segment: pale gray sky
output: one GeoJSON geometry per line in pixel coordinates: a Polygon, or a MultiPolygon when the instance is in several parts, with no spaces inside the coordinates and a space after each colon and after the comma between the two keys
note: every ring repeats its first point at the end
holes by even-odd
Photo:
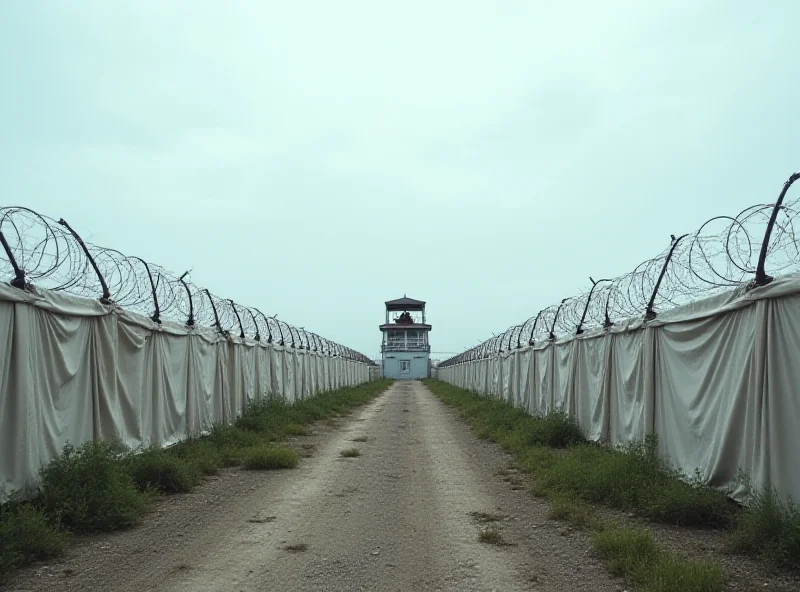
{"type": "Polygon", "coordinates": [[[4,2],[0,16],[1,113],[0,162],[4,205],[25,205],[55,218],[63,217],[92,240],[178,271],[193,268],[193,280],[218,294],[260,308],[374,357],[379,348],[383,301],[407,295],[428,301],[434,352],[457,352],[586,287],[589,278],[620,275],[667,247],[670,233],[690,232],[714,214],[735,214],[751,203],[773,201],[786,177],[798,167],[800,84],[795,73],[800,47],[797,0],[764,2],[506,1],[177,2],[41,1],[4,2]]]}

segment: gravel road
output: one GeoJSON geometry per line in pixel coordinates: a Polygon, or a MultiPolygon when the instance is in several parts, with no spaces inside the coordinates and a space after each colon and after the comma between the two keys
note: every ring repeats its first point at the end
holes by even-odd
{"type": "Polygon", "coordinates": [[[465,423],[418,382],[400,382],[336,427],[315,426],[315,436],[295,439],[291,444],[314,450],[298,469],[264,473],[229,470],[189,494],[165,498],[142,526],[129,531],[84,539],[73,546],[62,560],[28,568],[11,581],[8,590],[169,591],[404,591],[427,590],[468,591],[622,591],[622,581],[611,577],[591,553],[586,534],[547,519],[547,505],[529,495],[514,472],[506,469],[510,458],[495,445],[476,439],[465,423]],[[500,545],[478,541],[480,531],[494,527],[503,539],[500,545]],[[361,456],[344,459],[340,451],[357,447],[361,456]],[[492,522],[481,521],[479,514],[491,515],[492,522]]]}

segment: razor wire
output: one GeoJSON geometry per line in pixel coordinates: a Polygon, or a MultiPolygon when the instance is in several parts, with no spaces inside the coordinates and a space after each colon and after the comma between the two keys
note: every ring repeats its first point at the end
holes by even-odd
{"type": "Polygon", "coordinates": [[[98,298],[105,304],[118,306],[126,310],[148,317],[157,325],[167,321],[182,323],[189,328],[212,328],[221,334],[315,352],[330,357],[338,357],[374,365],[374,361],[360,353],[314,333],[263,313],[257,308],[244,305],[212,293],[188,279],[189,271],[179,276],[158,265],[132,255],[126,255],[115,249],[85,242],[63,218],[58,221],[21,206],[0,207],[0,278],[8,278],[11,285],[18,289],[34,292],[40,289],[62,292],[85,298],[98,298]]]}
{"type": "Polygon", "coordinates": [[[595,280],[590,277],[591,287],[581,293],[546,307],[523,322],[439,364],[440,368],[489,357],[516,349],[583,333],[587,330],[603,327],[607,330],[620,320],[640,318],[649,322],[663,312],[729,290],[747,290],[770,283],[774,276],[800,271],[800,247],[794,223],[800,208],[800,195],[786,198],[794,182],[800,179],[800,173],[794,173],[784,184],[777,201],[772,204],[758,204],[748,207],[735,216],[717,216],[705,222],[695,232],[679,236],[671,235],[669,246],[658,255],[641,263],[633,270],[619,277],[595,280]]]}

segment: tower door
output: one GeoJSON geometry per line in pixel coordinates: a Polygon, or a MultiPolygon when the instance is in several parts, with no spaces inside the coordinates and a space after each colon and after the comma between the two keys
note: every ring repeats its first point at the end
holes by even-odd
{"type": "Polygon", "coordinates": [[[399,361],[400,365],[400,373],[403,374],[410,374],[411,366],[411,361],[409,360],[401,360],[399,361]]]}

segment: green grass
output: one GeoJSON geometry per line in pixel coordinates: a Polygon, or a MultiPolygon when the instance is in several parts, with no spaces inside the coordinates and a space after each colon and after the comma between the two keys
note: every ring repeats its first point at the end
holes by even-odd
{"type": "Polygon", "coordinates": [[[723,589],[723,576],[720,567],[710,563],[687,561],[663,550],[659,549],[651,535],[645,531],[630,529],[608,529],[594,533],[592,540],[594,548],[607,563],[614,574],[622,576],[635,585],[637,590],[652,592],[717,592],[723,589]]]}
{"type": "Polygon", "coordinates": [[[577,423],[565,414],[558,412],[540,417],[534,417],[499,400],[481,397],[439,381],[425,380],[425,384],[446,404],[456,407],[473,428],[478,438],[496,440],[506,451],[520,453],[529,447],[537,445],[564,448],[585,440],[577,423]]]}
{"type": "Polygon", "coordinates": [[[287,436],[310,436],[312,433],[310,429],[306,426],[295,423],[291,423],[285,427],[284,432],[287,436]]]}
{"type": "Polygon", "coordinates": [[[568,498],[589,503],[600,503],[633,513],[656,522],[707,527],[726,527],[733,524],[738,508],[725,494],[696,481],[686,482],[657,457],[655,437],[617,450],[585,442],[575,421],[559,412],[542,417],[529,416],[523,411],[498,400],[484,398],[439,381],[426,381],[426,385],[446,403],[457,408],[472,426],[478,436],[494,440],[510,452],[515,453],[520,466],[534,475],[536,493],[548,497],[568,498]]]}
{"type": "Polygon", "coordinates": [[[602,522],[596,518],[594,508],[580,500],[572,497],[560,496],[551,496],[549,499],[549,518],[558,520],[565,521],[579,528],[589,528],[595,530],[601,530],[605,527],[602,522]]]}
{"type": "Polygon", "coordinates": [[[178,493],[190,491],[207,476],[217,473],[221,468],[242,464],[248,469],[290,468],[297,465],[300,456],[296,451],[275,445],[287,437],[311,434],[309,426],[316,421],[345,414],[351,409],[366,404],[388,388],[393,381],[381,380],[316,396],[290,405],[276,399],[252,405],[235,424],[214,426],[208,435],[189,439],[167,449],[151,448],[128,453],[115,443],[89,442],[77,448],[67,444],[60,456],[42,469],[38,495],[26,504],[15,501],[0,505],[0,577],[21,565],[56,555],[64,548],[68,534],[115,530],[132,526],[141,520],[150,507],[156,493],[178,493]]]}
{"type": "Polygon", "coordinates": [[[783,502],[774,489],[767,489],[756,493],[751,499],[747,510],[739,521],[730,539],[729,545],[732,551],[758,556],[767,560],[781,567],[800,573],[800,509],[790,498],[783,502]]]}
{"type": "Polygon", "coordinates": [[[587,502],[602,503],[614,508],[632,512],[656,522],[703,527],[729,527],[733,522],[738,506],[723,493],[697,482],[684,482],[657,457],[655,438],[648,438],[647,442],[634,444],[619,450],[587,444],[573,446],[568,454],[556,459],[550,466],[539,471],[540,485],[547,491],[573,495],[587,502]]]}
{"type": "Polygon", "coordinates": [[[266,443],[254,447],[244,452],[244,468],[250,470],[269,470],[295,468],[299,462],[299,454],[295,450],[266,443]]]}
{"type": "MultiPolygon", "coordinates": [[[[592,532],[593,545],[614,573],[625,577],[637,590],[651,592],[714,592],[722,590],[723,576],[718,565],[689,561],[658,548],[652,536],[644,530],[622,529],[607,524],[596,516],[595,504],[602,504],[636,514],[652,521],[684,525],[727,528],[735,524],[739,512],[736,504],[720,492],[704,485],[697,479],[686,481],[657,457],[657,440],[653,438],[618,449],[607,448],[586,442],[575,422],[561,412],[536,418],[501,401],[482,397],[442,382],[428,380],[425,385],[445,403],[456,408],[470,424],[478,437],[493,440],[516,456],[516,466],[532,475],[531,493],[548,499],[551,518],[561,520],[592,532]]],[[[761,517],[787,525],[793,522],[785,518],[794,511],[766,499],[761,517]]],[[[764,540],[746,536],[747,529],[740,523],[740,548],[752,548],[756,541],[763,546],[764,540]]],[[[785,528],[775,527],[773,541],[789,541],[785,528]]],[[[776,556],[777,542],[760,552],[776,556]]],[[[752,531],[757,532],[765,530],[753,524],[752,531]]]]}

